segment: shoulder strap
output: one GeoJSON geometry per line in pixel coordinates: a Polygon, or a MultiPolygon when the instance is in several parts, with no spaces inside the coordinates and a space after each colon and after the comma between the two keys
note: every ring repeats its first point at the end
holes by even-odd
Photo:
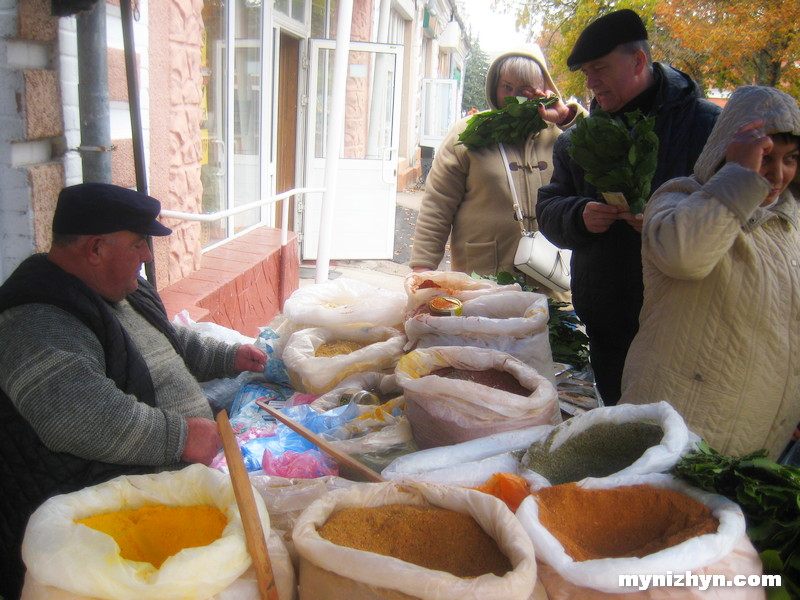
{"type": "Polygon", "coordinates": [[[524,220],[515,186],[511,172],[506,152],[503,143],[498,144],[503,161],[506,173],[512,196],[512,203],[516,218],[520,227],[522,235],[526,235],[526,230],[524,224],[524,220]]]}

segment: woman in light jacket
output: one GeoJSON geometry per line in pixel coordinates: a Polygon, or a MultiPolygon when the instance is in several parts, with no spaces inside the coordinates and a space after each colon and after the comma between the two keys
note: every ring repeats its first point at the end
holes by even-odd
{"type": "Polygon", "coordinates": [[[800,420],[800,228],[798,156],[800,141],[800,110],[795,99],[771,87],[745,86],[735,91],[717,121],[691,177],[673,179],[660,187],[648,202],[644,216],[642,253],[644,278],[644,303],[640,316],[640,328],[629,351],[623,376],[621,402],[646,403],[667,400],[683,415],[689,428],[722,453],[739,456],[765,447],[776,460],[800,420]]]}
{"type": "MultiPolygon", "coordinates": [[[[521,234],[519,225],[515,220],[510,187],[498,143],[473,150],[457,143],[471,116],[457,122],[450,130],[437,151],[425,185],[425,191],[417,220],[410,265],[415,271],[436,270],[441,262],[449,235],[453,271],[493,276],[502,270],[514,272],[513,260],[521,234]]],[[[527,229],[536,230],[535,207],[538,188],[548,182],[552,173],[552,147],[559,134],[574,123],[578,114],[587,112],[577,104],[566,104],[560,100],[549,108],[540,108],[540,114],[548,126],[516,145],[504,144],[527,229]]],[[[505,108],[505,97],[541,97],[558,95],[558,91],[549,73],[541,50],[536,45],[529,45],[500,55],[490,65],[486,80],[486,96],[491,109],[505,108]]]]}

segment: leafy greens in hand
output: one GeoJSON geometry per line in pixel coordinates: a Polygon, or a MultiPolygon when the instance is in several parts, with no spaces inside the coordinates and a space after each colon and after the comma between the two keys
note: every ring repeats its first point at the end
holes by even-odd
{"type": "Polygon", "coordinates": [[[506,107],[502,109],[477,113],[468,121],[466,129],[459,135],[458,143],[463,144],[470,150],[475,150],[496,143],[516,144],[524,140],[530,135],[544,129],[547,125],[538,112],[539,104],[548,107],[559,101],[557,97],[525,99],[521,102],[517,97],[505,97],[506,107]]]}
{"type": "Polygon", "coordinates": [[[640,109],[626,114],[623,121],[600,109],[595,109],[590,116],[582,119],[574,126],[570,139],[571,145],[568,150],[570,157],[586,171],[586,181],[592,184],[601,192],[616,192],[624,194],[632,214],[641,213],[650,194],[651,184],[657,163],[659,140],[654,131],[655,117],[644,117],[640,109]]]}

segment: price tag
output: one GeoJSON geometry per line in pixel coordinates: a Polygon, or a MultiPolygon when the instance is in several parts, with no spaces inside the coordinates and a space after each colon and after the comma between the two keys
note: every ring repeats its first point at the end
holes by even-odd
{"type": "Polygon", "coordinates": [[[629,205],[625,198],[624,194],[619,192],[602,192],[603,197],[607,203],[607,204],[620,207],[626,210],[630,210],[629,205]]]}

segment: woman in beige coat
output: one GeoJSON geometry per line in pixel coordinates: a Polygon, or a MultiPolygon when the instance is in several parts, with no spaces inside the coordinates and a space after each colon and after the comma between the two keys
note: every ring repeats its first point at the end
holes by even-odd
{"type": "MultiPolygon", "coordinates": [[[[457,142],[471,116],[457,122],[450,130],[436,153],[431,170],[426,180],[425,191],[417,221],[410,265],[415,271],[436,270],[441,262],[449,235],[453,271],[493,276],[502,270],[514,272],[513,260],[520,236],[520,228],[514,217],[511,191],[498,143],[471,151],[457,142]]],[[[540,108],[540,114],[547,124],[546,128],[516,145],[504,144],[527,228],[535,230],[535,207],[538,188],[549,181],[552,171],[552,147],[559,134],[574,123],[578,114],[587,112],[577,104],[566,104],[560,100],[548,109],[540,108]]],[[[504,108],[506,96],[524,96],[529,98],[558,95],[557,89],[547,69],[543,54],[537,45],[529,45],[498,56],[489,67],[486,80],[486,98],[492,109],[504,108]]]]}
{"type": "Polygon", "coordinates": [[[800,419],[800,227],[798,156],[800,140],[800,110],[795,99],[773,88],[746,86],[735,91],[717,121],[691,177],[674,179],[661,186],[648,202],[644,216],[642,252],[644,275],[644,303],[640,316],[640,328],[630,348],[624,369],[621,402],[646,403],[667,400],[682,414],[690,428],[723,454],[742,455],[765,447],[774,460],[784,449],[800,419]]]}

